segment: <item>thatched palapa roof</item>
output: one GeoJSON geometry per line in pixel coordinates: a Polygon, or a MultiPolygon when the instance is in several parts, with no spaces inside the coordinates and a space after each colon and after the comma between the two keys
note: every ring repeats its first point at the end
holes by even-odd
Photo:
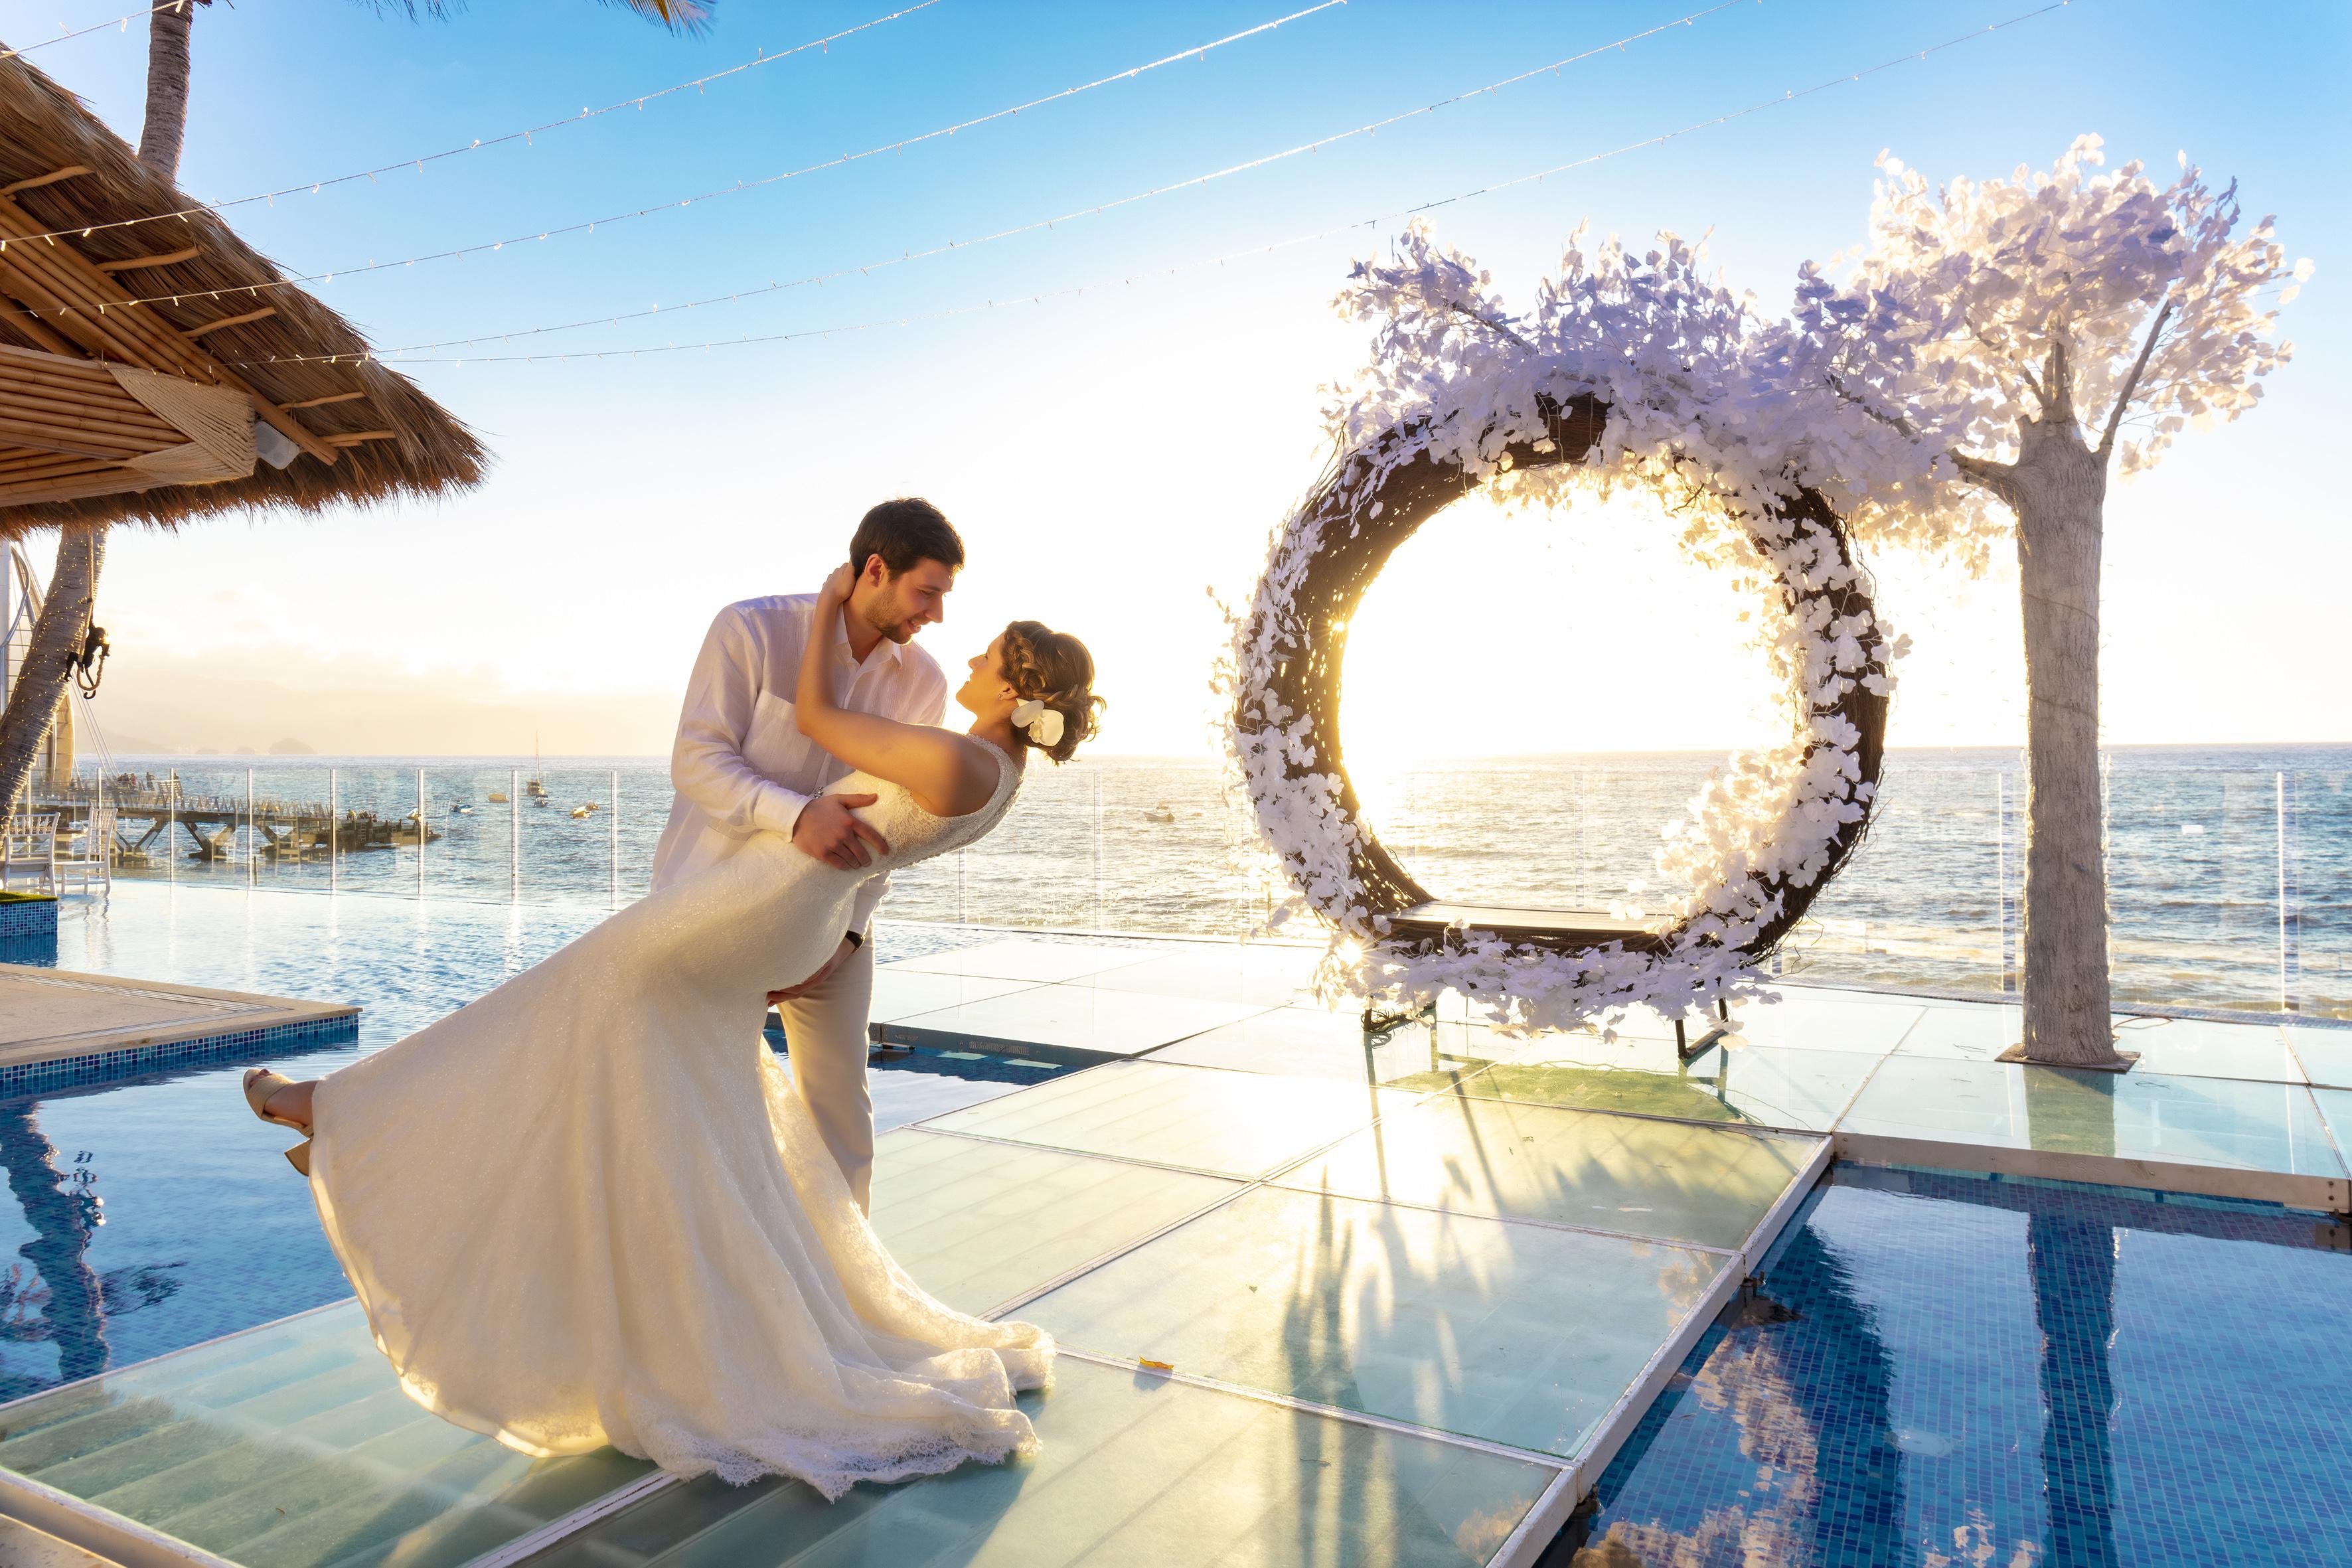
{"type": "Polygon", "coordinates": [[[468,429],[404,378],[365,358],[367,342],[336,312],[294,286],[216,216],[138,163],[132,150],[72,96],[19,58],[0,58],[0,540],[50,525],[131,521],[169,526],[192,518],[258,507],[301,508],[447,493],[479,482],[488,455],[468,429]]]}

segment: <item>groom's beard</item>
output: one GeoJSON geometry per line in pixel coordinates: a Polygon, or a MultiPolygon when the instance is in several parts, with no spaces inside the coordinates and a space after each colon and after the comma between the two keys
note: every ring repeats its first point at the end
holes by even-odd
{"type": "Polygon", "coordinates": [[[871,629],[888,640],[900,645],[909,644],[920,628],[911,623],[909,618],[903,616],[883,618],[869,611],[862,616],[871,629]]]}

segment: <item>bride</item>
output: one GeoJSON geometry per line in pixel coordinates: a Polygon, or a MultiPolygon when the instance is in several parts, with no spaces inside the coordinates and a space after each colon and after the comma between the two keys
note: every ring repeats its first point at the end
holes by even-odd
{"type": "MultiPolygon", "coordinates": [[[[324,1229],[405,1393],[429,1410],[533,1457],[579,1453],[609,1445],[680,1475],[795,1476],[836,1499],[857,1480],[885,1481],[1034,1451],[1037,1438],[1013,1395],[1047,1382],[1055,1347],[1034,1325],[973,1320],[931,1299],[897,1266],[869,1226],[808,1111],[756,1027],[767,992],[826,963],[865,879],[968,844],[994,828],[1012,803],[1030,748],[1064,762],[1095,727],[1092,661],[1081,643],[1033,622],[1013,622],[976,658],[956,700],[975,717],[966,735],[844,710],[833,700],[821,637],[809,638],[795,696],[803,732],[857,771],[833,788],[880,797],[860,813],[892,847],[867,867],[841,870],[765,832],[735,857],[633,904],[552,956],[421,1032],[316,1081],[248,1072],[246,1095],[257,1114],[307,1133],[289,1156],[308,1175],[324,1229]]],[[[816,624],[836,615],[853,579],[845,566],[825,584],[816,624]]]]}

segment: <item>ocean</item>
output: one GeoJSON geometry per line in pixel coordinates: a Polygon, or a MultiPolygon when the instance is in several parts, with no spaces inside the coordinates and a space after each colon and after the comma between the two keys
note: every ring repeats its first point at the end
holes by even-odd
{"type": "MultiPolygon", "coordinates": [[[[2221,1007],[2352,1016],[2352,746],[2114,749],[2107,756],[2113,964],[2117,999],[2136,1005],[2221,1007]]],[[[257,837],[236,828],[223,859],[197,860],[184,826],[120,875],[310,891],[491,900],[612,903],[642,891],[670,799],[666,761],[642,758],[480,759],[116,757],[115,768],[143,779],[177,773],[184,797],[283,802],[327,803],[394,820],[422,809],[436,839],[310,858],[253,853],[257,837]],[[518,785],[541,778],[548,803],[528,804],[518,785]]],[[[897,878],[883,914],[905,920],[1242,937],[1261,924],[1271,903],[1266,867],[1213,761],[1113,757],[1033,770],[1012,816],[986,841],[897,878]]],[[[1998,992],[2015,984],[2024,818],[2021,758],[2014,751],[1892,752],[1870,837],[1782,955],[1784,974],[1879,985],[1998,992]]],[[[1652,853],[1720,754],[1675,753],[1488,758],[1360,774],[1357,782],[1383,839],[1423,884],[1446,898],[1589,907],[1622,896],[1635,879],[1656,885],[1652,853]]]]}

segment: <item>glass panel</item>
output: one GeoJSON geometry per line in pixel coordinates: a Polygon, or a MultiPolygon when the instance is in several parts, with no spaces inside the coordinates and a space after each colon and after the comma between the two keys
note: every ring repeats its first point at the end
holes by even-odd
{"type": "Polygon", "coordinates": [[[1367,1037],[1359,1016],[1300,1008],[1280,1008],[1193,1037],[1152,1053],[1152,1061],[1374,1083],[1434,1087],[1507,1050],[1480,1025],[1407,1022],[1367,1037]]]}
{"type": "Polygon", "coordinates": [[[902,1129],[877,1140],[872,1208],[874,1226],[900,1265],[928,1291],[961,1310],[978,1315],[1237,1190],[1239,1184],[1220,1178],[902,1129]]]}
{"type": "Polygon", "coordinates": [[[1304,989],[1320,956],[1320,950],[1232,944],[1202,944],[1106,972],[1094,982],[1104,988],[1192,997],[1271,1007],[1308,1001],[1304,989]]]}
{"type": "Polygon", "coordinates": [[[1068,1343],[1108,1354],[1142,1356],[1209,1377],[1571,1458],[1724,1266],[1720,1254],[1263,1187],[1055,1290],[1020,1311],[1068,1343]]]}
{"type": "Polygon", "coordinates": [[[2298,1026],[2289,1033],[2292,1047],[2312,1083],[2352,1088],[2352,1030],[2336,1030],[2298,1026]]]}
{"type": "Polygon", "coordinates": [[[1121,948],[1077,942],[1059,943],[1014,940],[921,956],[887,966],[893,971],[958,974],[1038,983],[1060,982],[1147,959],[1162,951],[1157,948],[1121,948]]]}
{"type": "Polygon", "coordinates": [[[908,971],[898,963],[877,968],[868,1021],[880,1024],[1022,990],[1034,984],[1026,981],[983,978],[959,974],[908,971]]]}
{"type": "Polygon", "coordinates": [[[1262,1175],[1412,1101],[1412,1096],[1376,1089],[1338,1093],[1328,1082],[1142,1062],[1108,1064],[1000,1101],[940,1117],[932,1125],[993,1138],[1177,1165],[1246,1178],[1262,1175]]]}
{"type": "Polygon", "coordinates": [[[2116,1039],[2119,1049],[2140,1053],[2137,1071],[2167,1075],[2239,1078],[2297,1083],[2305,1080],[2281,1026],[2273,1024],[2234,1024],[2199,1019],[2118,1017],[2116,1039]]]}
{"type": "Polygon", "coordinates": [[[1961,1060],[1897,1056],[1882,1064],[1840,1126],[1846,1132],[2331,1176],[2344,1175],[2344,1167],[2329,1147],[2309,1089],[2298,1085],[2156,1075],[2138,1069],[2119,1075],[1961,1060]]]}
{"type": "Polygon", "coordinates": [[[1897,1053],[1906,1056],[1951,1057],[1989,1061],[2021,1040],[2022,1011],[2021,1006],[1947,1003],[1933,1003],[1927,1005],[1922,1019],[1904,1036],[1897,1053]]]}
{"type": "Polygon", "coordinates": [[[1828,1131],[1883,1058],[1875,1054],[1748,1046],[1733,1050],[1711,1047],[1680,1069],[1673,1064],[1671,1047],[1661,1050],[1666,1061],[1633,1066],[1523,1059],[1497,1065],[1466,1082],[1463,1092],[1476,1097],[1693,1120],[1754,1122],[1767,1127],[1828,1131]]]}
{"type": "Polygon", "coordinates": [[[1735,1005],[1733,1022],[1735,1031],[1754,1045],[1880,1052],[1892,1051],[1927,1011],[1919,1002],[1813,988],[1782,986],[1778,1003],[1735,1005]]]}
{"type": "MultiPolygon", "coordinates": [[[[2319,1089],[2311,1091],[2341,1155],[2352,1151],[2352,1090],[2338,1089],[2319,1089]]],[[[2352,1164],[2352,1159],[2347,1159],[2347,1164],[2352,1164]]]]}
{"type": "Polygon", "coordinates": [[[1160,1046],[1247,1016],[1259,1009],[1247,1005],[1098,989],[1091,984],[1040,985],[898,1019],[899,1027],[940,1032],[975,1040],[1051,1046],[1109,1055],[1126,1055],[1160,1046]]]}
{"type": "Polygon", "coordinates": [[[1066,1568],[1070,1565],[1250,1568],[1463,1568],[1486,1563],[1556,1473],[1549,1467],[1302,1412],[1255,1399],[1064,1358],[1050,1395],[1024,1394],[1043,1444],[1035,1458],[994,1467],[970,1465],[950,1474],[887,1488],[862,1486],[831,1505],[807,1487],[775,1480],[743,1489],[708,1479],[667,1490],[593,1526],[531,1561],[534,1568],[1066,1568]]]}
{"type": "Polygon", "coordinates": [[[249,1568],[293,1568],[394,1558],[407,1568],[459,1563],[535,1529],[653,1468],[614,1452],[536,1461],[429,1414],[403,1394],[352,1302],[49,1394],[9,1408],[0,1465],[249,1568]]]}
{"type": "Polygon", "coordinates": [[[1727,1248],[1740,1247],[1814,1150],[1816,1140],[1444,1095],[1387,1120],[1284,1175],[1281,1184],[1368,1198],[1390,1198],[1438,1209],[1535,1220],[1727,1248]]]}

